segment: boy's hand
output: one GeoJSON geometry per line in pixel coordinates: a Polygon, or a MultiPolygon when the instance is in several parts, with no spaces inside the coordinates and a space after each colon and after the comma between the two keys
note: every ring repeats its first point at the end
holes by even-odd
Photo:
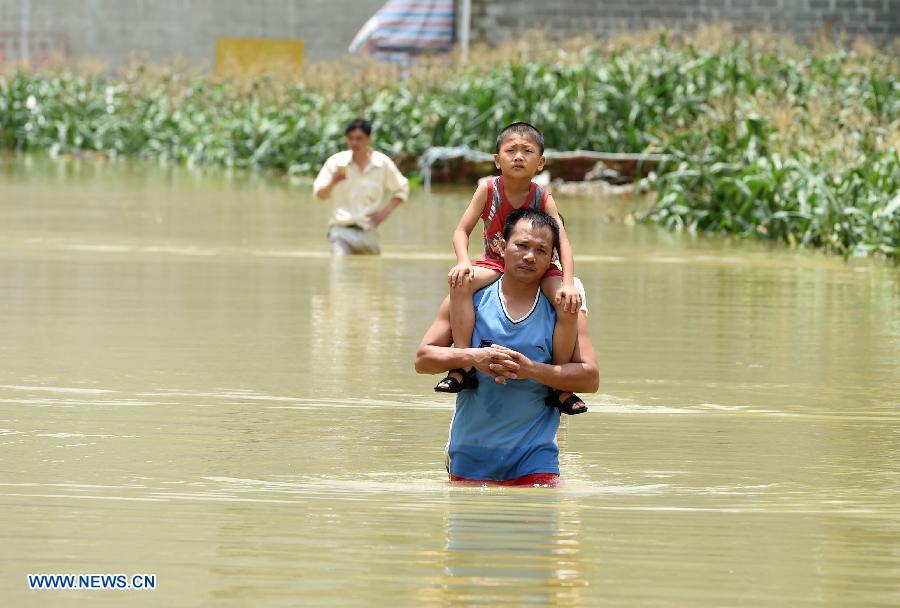
{"type": "Polygon", "coordinates": [[[471,263],[458,263],[448,272],[448,283],[452,289],[453,288],[461,286],[466,280],[470,281],[474,280],[474,269],[471,263]]]}
{"type": "Polygon", "coordinates": [[[561,305],[566,312],[573,314],[577,313],[582,304],[582,300],[581,295],[577,288],[572,284],[567,285],[564,282],[557,291],[555,299],[557,305],[561,305]]]}

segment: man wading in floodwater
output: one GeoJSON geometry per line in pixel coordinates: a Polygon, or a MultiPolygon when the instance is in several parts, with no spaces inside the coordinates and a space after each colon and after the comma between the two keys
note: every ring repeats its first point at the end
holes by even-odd
{"type": "Polygon", "coordinates": [[[559,409],[544,404],[548,387],[567,391],[595,392],[599,385],[599,373],[584,314],[579,314],[577,343],[572,362],[564,365],[552,365],[552,337],[555,324],[555,308],[541,293],[540,281],[550,264],[559,239],[559,230],[554,220],[544,212],[519,208],[508,217],[500,244],[506,271],[497,281],[474,294],[476,321],[471,343],[482,347],[461,349],[450,346],[452,341],[447,300],[442,305],[436,319],[425,335],[416,353],[415,368],[418,373],[443,373],[454,368],[476,367],[479,381],[477,388],[458,393],[447,449],[447,466],[451,481],[490,482],[505,485],[559,485],[559,451],[556,439],[560,416],[559,409]]]}
{"type": "Polygon", "coordinates": [[[372,124],[368,121],[360,118],[352,121],[345,129],[347,150],[332,155],[321,169],[313,185],[314,196],[322,200],[331,200],[333,207],[328,234],[332,255],[365,254],[380,254],[377,229],[409,195],[409,182],[400,172],[392,160],[382,153],[371,149],[372,124]],[[379,210],[385,191],[391,194],[389,202],[379,210]]]}

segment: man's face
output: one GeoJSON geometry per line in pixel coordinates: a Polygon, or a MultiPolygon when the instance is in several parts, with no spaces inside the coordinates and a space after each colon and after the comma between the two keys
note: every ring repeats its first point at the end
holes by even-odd
{"type": "Polygon", "coordinates": [[[354,129],[346,134],[347,145],[349,150],[355,153],[362,152],[367,150],[371,141],[371,137],[365,133],[362,129],[354,129]]]}
{"type": "Polygon", "coordinates": [[[495,164],[505,177],[529,179],[542,170],[546,161],[541,153],[538,144],[530,137],[516,133],[509,133],[502,140],[498,153],[494,155],[495,164]]]}
{"type": "Polygon", "coordinates": [[[501,241],[503,255],[505,266],[505,275],[522,282],[531,283],[539,283],[544,274],[551,264],[553,251],[553,233],[548,226],[533,227],[531,220],[521,219],[515,226],[510,237],[509,241],[501,241]]]}

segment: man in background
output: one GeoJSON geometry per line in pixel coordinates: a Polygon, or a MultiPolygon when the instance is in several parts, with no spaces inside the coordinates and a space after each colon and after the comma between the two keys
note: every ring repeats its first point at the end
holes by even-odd
{"type": "Polygon", "coordinates": [[[358,117],[345,128],[348,149],[332,155],[320,170],[313,186],[314,195],[321,200],[331,200],[333,207],[328,234],[332,255],[365,254],[380,254],[377,229],[409,195],[409,184],[391,159],[381,152],[371,149],[371,122],[358,117]],[[380,207],[386,191],[391,197],[385,207],[380,207]]]}

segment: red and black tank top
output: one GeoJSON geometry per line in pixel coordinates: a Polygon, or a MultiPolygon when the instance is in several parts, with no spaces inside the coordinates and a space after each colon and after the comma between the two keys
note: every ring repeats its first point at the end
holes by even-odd
{"type": "Polygon", "coordinates": [[[513,207],[507,198],[504,189],[502,176],[493,177],[488,183],[487,198],[482,215],[484,230],[483,235],[484,249],[483,258],[501,260],[499,242],[502,237],[503,229],[508,215],[517,208],[529,208],[543,212],[549,193],[533,182],[524,203],[519,207],[513,207]]]}

